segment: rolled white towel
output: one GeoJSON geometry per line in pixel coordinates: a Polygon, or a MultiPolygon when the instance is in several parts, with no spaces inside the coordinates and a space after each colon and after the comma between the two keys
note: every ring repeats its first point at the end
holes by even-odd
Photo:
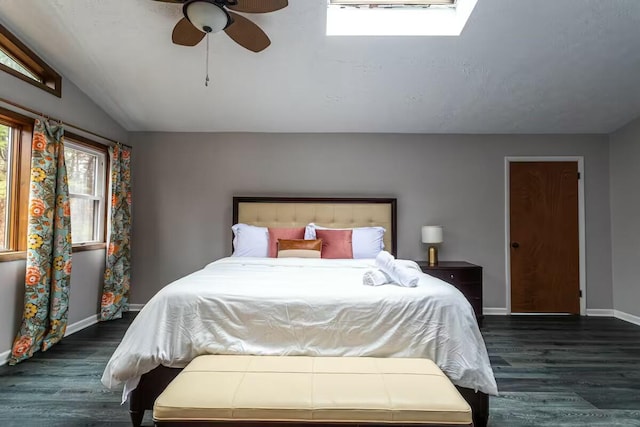
{"type": "Polygon", "coordinates": [[[376,266],[390,277],[393,281],[393,282],[405,287],[416,287],[419,281],[421,273],[418,271],[404,266],[397,262],[391,254],[385,251],[381,251],[376,258],[376,266]]]}
{"type": "Polygon", "coordinates": [[[385,273],[382,270],[376,269],[374,270],[369,270],[364,273],[363,284],[369,286],[378,286],[390,283],[392,283],[392,279],[385,273]]]}

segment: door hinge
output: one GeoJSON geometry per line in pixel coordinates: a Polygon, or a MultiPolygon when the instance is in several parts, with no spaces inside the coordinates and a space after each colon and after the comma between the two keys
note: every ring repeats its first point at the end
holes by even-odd
{"type": "Polygon", "coordinates": [[[583,297],[583,293],[582,290],[579,290],[579,297],[582,298],[583,297]]]}
{"type": "Polygon", "coordinates": [[[578,172],[577,175],[578,180],[582,179],[581,178],[581,174],[582,173],[578,172]]]}

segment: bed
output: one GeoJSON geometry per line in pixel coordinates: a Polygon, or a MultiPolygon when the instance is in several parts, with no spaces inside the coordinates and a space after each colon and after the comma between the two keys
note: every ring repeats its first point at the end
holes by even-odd
{"type": "MultiPolygon", "coordinates": [[[[123,399],[128,398],[133,425],[140,425],[145,409],[151,409],[155,398],[188,362],[200,354],[316,355],[325,356],[425,357],[434,360],[456,385],[473,408],[475,426],[486,425],[488,414],[488,395],[497,392],[487,353],[470,305],[454,287],[424,274],[417,288],[406,288],[390,285],[373,288],[362,285],[363,273],[374,266],[373,260],[278,259],[230,257],[213,262],[201,270],[169,284],[150,300],[134,321],[106,367],[102,382],[111,389],[124,385],[123,399]],[[158,326],[152,335],[147,328],[150,324],[158,326]]],[[[312,222],[335,228],[371,226],[383,226],[389,231],[385,236],[385,248],[396,253],[396,199],[355,199],[235,197],[233,201],[233,221],[260,226],[287,227],[303,226],[312,222]]],[[[410,261],[404,261],[409,268],[418,268],[410,261]]]]}

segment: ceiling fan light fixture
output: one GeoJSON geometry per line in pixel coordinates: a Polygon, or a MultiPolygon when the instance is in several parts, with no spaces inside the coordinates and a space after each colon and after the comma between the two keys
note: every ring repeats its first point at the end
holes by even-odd
{"type": "Polygon", "coordinates": [[[215,33],[224,30],[230,23],[230,17],[223,7],[211,1],[205,0],[192,0],[185,3],[183,8],[183,12],[185,16],[191,23],[195,27],[199,30],[206,33],[215,33]]]}

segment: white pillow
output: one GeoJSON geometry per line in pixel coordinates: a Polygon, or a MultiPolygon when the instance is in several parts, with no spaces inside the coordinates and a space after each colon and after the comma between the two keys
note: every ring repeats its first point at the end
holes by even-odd
{"type": "MultiPolygon", "coordinates": [[[[347,228],[353,230],[352,241],[353,259],[360,259],[365,258],[368,259],[373,259],[377,257],[378,253],[384,249],[384,233],[387,231],[382,227],[377,226],[375,227],[367,227],[347,228]]],[[[330,229],[330,228],[319,226],[313,223],[309,223],[305,229],[305,239],[316,239],[315,229],[330,229]]]]}
{"type": "Polygon", "coordinates": [[[234,235],[233,242],[233,252],[232,256],[237,257],[268,257],[269,236],[267,227],[259,227],[240,223],[234,225],[231,227],[234,235]]]}

